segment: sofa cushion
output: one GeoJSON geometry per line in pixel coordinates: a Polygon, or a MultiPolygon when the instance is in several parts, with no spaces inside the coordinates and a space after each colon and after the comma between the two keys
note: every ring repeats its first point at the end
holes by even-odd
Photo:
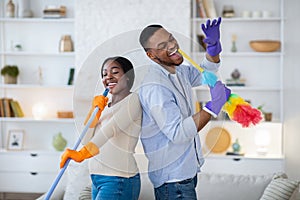
{"type": "Polygon", "coordinates": [[[91,186],[89,186],[85,187],[80,193],[80,195],[78,199],[79,200],[90,200],[92,199],[91,195],[92,197],[91,192],[91,186]]]}
{"type": "Polygon", "coordinates": [[[226,200],[239,199],[248,200],[252,200],[259,199],[262,195],[265,189],[272,179],[273,174],[265,175],[237,175],[223,174],[205,173],[201,172],[203,173],[198,174],[198,182],[196,190],[197,190],[197,198],[203,200],[219,200],[221,199],[226,200]]]}
{"type": "Polygon", "coordinates": [[[79,163],[72,161],[70,163],[66,171],[67,173],[67,185],[65,190],[64,199],[65,200],[78,199],[80,195],[80,192],[87,186],[91,185],[91,181],[88,168],[88,160],[82,161],[84,162],[79,163]]]}
{"type": "Polygon", "coordinates": [[[289,180],[286,176],[279,176],[275,175],[270,183],[265,190],[260,200],[290,200],[293,194],[295,195],[298,191],[299,183],[298,181],[289,180]]]}

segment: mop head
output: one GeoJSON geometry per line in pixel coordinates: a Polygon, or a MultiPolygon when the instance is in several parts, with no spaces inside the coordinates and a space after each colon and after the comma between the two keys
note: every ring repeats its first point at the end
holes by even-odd
{"type": "MultiPolygon", "coordinates": [[[[228,115],[230,119],[239,123],[244,127],[248,127],[252,124],[254,125],[258,124],[261,120],[262,119],[262,115],[260,111],[258,109],[252,108],[250,104],[245,101],[242,98],[235,94],[231,94],[223,107],[223,111],[225,111],[228,115]]],[[[186,59],[196,68],[202,73],[202,84],[206,84],[210,86],[210,87],[214,87],[214,86],[217,81],[217,76],[212,72],[204,70],[203,68],[194,61],[184,52],[180,49],[178,49],[178,52],[186,59]]]]}
{"type": "Polygon", "coordinates": [[[239,123],[244,127],[248,127],[252,124],[255,125],[259,123],[262,119],[262,114],[258,109],[254,108],[252,108],[250,104],[243,99],[237,95],[235,94],[231,94],[228,100],[223,107],[223,109],[228,115],[230,119],[239,123]]]}

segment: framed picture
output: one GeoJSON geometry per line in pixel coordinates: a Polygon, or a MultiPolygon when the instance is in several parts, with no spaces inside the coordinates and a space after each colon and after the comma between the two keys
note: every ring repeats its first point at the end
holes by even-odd
{"type": "Polygon", "coordinates": [[[7,145],[7,149],[10,150],[21,150],[23,148],[24,136],[24,130],[10,130],[8,134],[7,143],[8,141],[7,145]]]}

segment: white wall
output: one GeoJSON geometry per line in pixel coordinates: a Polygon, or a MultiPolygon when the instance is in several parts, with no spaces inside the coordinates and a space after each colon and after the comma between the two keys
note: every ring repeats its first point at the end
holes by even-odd
{"type": "Polygon", "coordinates": [[[299,20],[300,16],[299,13],[300,8],[300,4],[299,0],[286,0],[285,3],[285,13],[286,17],[285,30],[285,46],[284,79],[284,142],[286,162],[286,171],[289,177],[300,180],[300,154],[299,156],[300,148],[300,81],[300,64],[299,60],[300,44],[300,33],[299,20]]]}
{"type": "MultiPolygon", "coordinates": [[[[187,38],[190,38],[190,0],[153,0],[149,1],[145,0],[84,0],[75,0],[75,39],[76,61],[76,75],[81,74],[76,79],[74,97],[74,112],[76,116],[76,124],[83,124],[84,117],[90,105],[90,101],[95,94],[103,91],[102,84],[100,83],[99,70],[102,63],[106,57],[118,55],[126,55],[133,63],[136,69],[137,77],[141,79],[145,73],[145,62],[150,62],[138,42],[140,31],[149,24],[157,23],[162,25],[175,35],[176,39],[178,39],[182,49],[190,50],[190,42],[185,42],[187,38]],[[180,39],[184,36],[184,40],[180,39]]],[[[135,82],[138,82],[136,78],[135,82]]]]}
{"type": "MultiPolygon", "coordinates": [[[[149,1],[141,0],[95,0],[76,0],[75,6],[76,8],[75,22],[76,52],[76,66],[79,67],[81,66],[88,53],[98,45],[119,34],[129,31],[141,29],[150,24],[155,23],[161,24],[170,30],[175,30],[180,33],[190,37],[190,0],[175,0],[171,1],[167,0],[153,0],[149,1]]],[[[126,41],[121,45],[126,45],[126,41]]],[[[138,42],[138,38],[136,38],[136,42],[138,42]]]]}

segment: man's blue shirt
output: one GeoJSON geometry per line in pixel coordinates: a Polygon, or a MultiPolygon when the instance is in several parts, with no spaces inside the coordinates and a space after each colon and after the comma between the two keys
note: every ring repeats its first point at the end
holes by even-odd
{"type": "MultiPolygon", "coordinates": [[[[145,153],[149,161],[148,169],[149,171],[149,177],[155,188],[166,182],[176,180],[183,180],[194,177],[204,162],[201,150],[200,138],[198,134],[197,129],[192,117],[195,112],[192,96],[192,88],[201,85],[202,80],[200,72],[192,66],[187,64],[182,64],[176,68],[176,74],[179,80],[180,87],[171,74],[160,65],[153,63],[149,68],[148,72],[145,76],[140,88],[139,95],[143,111],[141,141],[143,145],[145,153]]],[[[205,57],[201,65],[204,69],[216,72],[221,63],[214,63],[210,62],[205,57]]]]}

